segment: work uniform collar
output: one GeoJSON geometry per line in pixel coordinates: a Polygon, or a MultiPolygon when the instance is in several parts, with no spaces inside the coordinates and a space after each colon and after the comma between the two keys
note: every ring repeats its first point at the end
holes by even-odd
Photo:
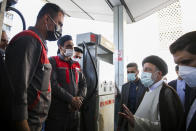
{"type": "Polygon", "coordinates": [[[39,33],[38,29],[32,26],[31,25],[28,29],[36,33],[40,38],[47,52],[48,52],[48,49],[46,40],[43,39],[40,32],[39,33]]]}

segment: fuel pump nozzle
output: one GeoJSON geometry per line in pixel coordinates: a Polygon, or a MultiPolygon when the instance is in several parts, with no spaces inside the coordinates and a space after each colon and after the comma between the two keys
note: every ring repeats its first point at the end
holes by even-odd
{"type": "MultiPolygon", "coordinates": [[[[96,94],[97,89],[98,79],[97,68],[96,70],[95,62],[94,62],[91,54],[85,41],[84,40],[82,44],[83,50],[83,56],[84,56],[88,55],[91,61],[92,65],[92,66],[94,70],[95,76],[94,74],[95,78],[95,85],[94,83],[95,86],[90,94],[89,94],[84,98],[84,102],[85,100],[87,102],[94,94],[95,92],[96,94]]],[[[85,64],[86,64],[86,58],[85,56],[83,60],[83,64],[84,70],[86,75],[88,75],[85,64]]],[[[89,77],[94,77],[92,75],[89,77]]]]}
{"type": "Polygon", "coordinates": [[[26,28],[26,23],[24,18],[21,12],[15,8],[7,5],[6,10],[7,11],[13,11],[17,13],[20,17],[22,21],[23,26],[23,30],[27,29],[26,28]]]}

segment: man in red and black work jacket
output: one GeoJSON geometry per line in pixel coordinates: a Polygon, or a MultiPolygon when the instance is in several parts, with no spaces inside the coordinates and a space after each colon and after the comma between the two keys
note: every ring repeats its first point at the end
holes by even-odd
{"type": "MultiPolygon", "coordinates": [[[[60,7],[55,4],[50,3],[46,3],[41,9],[38,14],[37,19],[35,26],[29,28],[29,30],[26,30],[14,36],[6,49],[5,56],[5,63],[8,73],[8,78],[10,83],[6,83],[11,86],[10,90],[8,94],[12,93],[8,99],[7,97],[4,101],[10,99],[10,108],[7,110],[11,110],[8,116],[4,119],[12,122],[14,127],[13,131],[41,131],[42,123],[46,120],[50,105],[51,101],[50,74],[51,76],[51,66],[47,57],[47,47],[46,40],[54,41],[60,38],[62,31],[63,22],[64,18],[64,12],[60,7]]],[[[2,114],[6,114],[6,109],[2,114]]],[[[4,130],[9,130],[7,126],[4,130]]],[[[5,94],[7,92],[1,91],[5,94]]]]}
{"type": "Polygon", "coordinates": [[[79,111],[84,99],[86,92],[87,87],[85,78],[82,72],[81,72],[79,63],[77,61],[73,61],[71,58],[73,54],[73,44],[72,37],[68,35],[65,35],[58,40],[58,45],[60,52],[57,56],[52,57],[49,59],[52,66],[51,84],[52,90],[52,101],[48,117],[46,121],[46,131],[78,131],[79,129],[79,111]]]}

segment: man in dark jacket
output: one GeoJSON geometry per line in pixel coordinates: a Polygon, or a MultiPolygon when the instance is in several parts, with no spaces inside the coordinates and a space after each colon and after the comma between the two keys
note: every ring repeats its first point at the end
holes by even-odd
{"type": "Polygon", "coordinates": [[[180,131],[181,129],[180,125],[182,124],[183,120],[184,113],[182,104],[181,103],[179,98],[174,89],[173,89],[163,82],[162,78],[167,74],[168,70],[168,69],[167,65],[164,60],[157,56],[152,55],[145,58],[142,63],[143,67],[143,71],[141,77],[141,81],[144,86],[148,88],[148,90],[145,94],[142,101],[134,115],[128,110],[127,109],[125,105],[123,105],[125,111],[124,113],[120,113],[121,116],[128,119],[130,127],[135,129],[133,130],[136,131],[180,131]]]}
{"type": "MultiPolygon", "coordinates": [[[[1,105],[0,112],[2,112],[1,117],[0,119],[2,120],[6,120],[10,119],[9,113],[10,114],[11,114],[9,108],[10,110],[10,103],[9,99],[11,94],[10,89],[5,86],[6,84],[6,78],[7,80],[6,76],[5,63],[5,50],[8,44],[8,39],[7,35],[5,31],[2,31],[0,46],[0,91],[1,89],[0,94],[0,101],[1,105]],[[10,94],[7,93],[10,92],[10,94]]],[[[1,124],[4,125],[4,124],[5,123],[1,124]]]]}
{"type": "Polygon", "coordinates": [[[184,107],[185,112],[189,111],[188,110],[188,105],[190,105],[189,94],[190,96],[191,89],[179,75],[179,67],[180,66],[176,65],[175,69],[176,71],[177,76],[178,74],[178,78],[175,80],[170,81],[168,84],[169,86],[173,87],[176,91],[181,101],[181,102],[184,107]]]}
{"type": "Polygon", "coordinates": [[[184,125],[185,123],[186,127],[185,131],[195,131],[196,129],[196,31],[192,31],[194,32],[190,32],[182,36],[173,43],[170,46],[170,51],[173,56],[175,63],[179,65],[179,75],[186,83],[191,89],[191,90],[189,93],[189,99],[188,97],[189,104],[185,105],[185,109],[187,108],[185,115],[186,114],[184,125]]]}
{"type": "MultiPolygon", "coordinates": [[[[0,44],[0,83],[1,91],[3,89],[3,85],[5,77],[4,71],[5,73],[4,66],[5,54],[5,50],[8,44],[8,38],[7,33],[3,30],[2,32],[0,44]]],[[[2,96],[0,93],[1,96],[0,97],[2,96]]]]}
{"type": "Polygon", "coordinates": [[[56,40],[61,36],[62,28],[64,17],[64,13],[62,9],[56,5],[51,3],[46,3],[41,9],[37,17],[36,25],[34,27],[30,27],[29,30],[21,32],[14,37],[11,41],[6,50],[6,57],[5,62],[7,69],[11,88],[10,92],[13,92],[12,113],[12,118],[6,118],[8,119],[12,119],[15,126],[13,130],[26,131],[30,130],[33,131],[40,131],[42,127],[42,124],[45,120],[47,116],[49,110],[51,99],[50,77],[51,71],[51,66],[47,57],[47,49],[46,40],[52,41],[56,40]]]}
{"type": "Polygon", "coordinates": [[[4,56],[6,47],[8,46],[8,38],[7,33],[3,30],[2,32],[0,46],[0,55],[3,56],[4,56]]]}
{"type": "MultiPolygon", "coordinates": [[[[133,114],[135,113],[140,103],[141,102],[146,90],[146,88],[142,85],[141,81],[138,76],[139,72],[138,67],[136,63],[129,63],[127,66],[127,80],[129,81],[122,86],[121,97],[121,101],[120,106],[121,108],[123,103],[124,104],[125,104],[133,114]]],[[[119,116],[118,127],[123,131],[127,131],[128,127],[128,122],[120,117],[119,116]]],[[[122,107],[120,110],[121,112],[123,111],[122,107]]]]}
{"type": "Polygon", "coordinates": [[[80,119],[79,118],[80,110],[83,100],[86,95],[86,81],[84,76],[80,69],[80,65],[77,61],[73,61],[71,58],[73,54],[73,44],[72,37],[68,35],[65,35],[58,40],[58,45],[60,52],[58,56],[52,57],[50,58],[50,62],[52,66],[51,84],[52,86],[52,100],[51,107],[49,111],[48,117],[46,121],[46,131],[79,131],[79,123],[80,119]]]}

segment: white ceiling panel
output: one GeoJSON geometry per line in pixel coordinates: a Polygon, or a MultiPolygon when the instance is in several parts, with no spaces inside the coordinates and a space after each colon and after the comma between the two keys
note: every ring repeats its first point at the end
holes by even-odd
{"type": "Polygon", "coordinates": [[[48,0],[46,1],[54,3],[58,5],[71,17],[87,19],[90,19],[99,21],[112,22],[113,20],[113,12],[112,10],[105,1],[106,0],[48,0]]]}
{"type": "Polygon", "coordinates": [[[146,17],[176,1],[178,0],[45,0],[49,2],[55,3],[58,5],[71,17],[86,19],[90,19],[100,21],[109,22],[113,22],[113,14],[112,7],[107,4],[109,3],[105,1],[109,1],[112,6],[120,5],[122,1],[122,3],[126,9],[128,13],[127,16],[127,21],[128,23],[132,23],[130,15],[132,16],[132,20],[134,21],[138,21],[146,17]]]}
{"type": "Polygon", "coordinates": [[[161,10],[161,9],[166,7],[176,1],[178,0],[124,0],[135,21],[138,21],[150,15],[159,10],[161,10]]]}
{"type": "Polygon", "coordinates": [[[92,19],[87,15],[79,8],[71,1],[69,0],[46,0],[49,2],[54,3],[60,6],[70,18],[71,17],[86,19],[92,19]]]}

